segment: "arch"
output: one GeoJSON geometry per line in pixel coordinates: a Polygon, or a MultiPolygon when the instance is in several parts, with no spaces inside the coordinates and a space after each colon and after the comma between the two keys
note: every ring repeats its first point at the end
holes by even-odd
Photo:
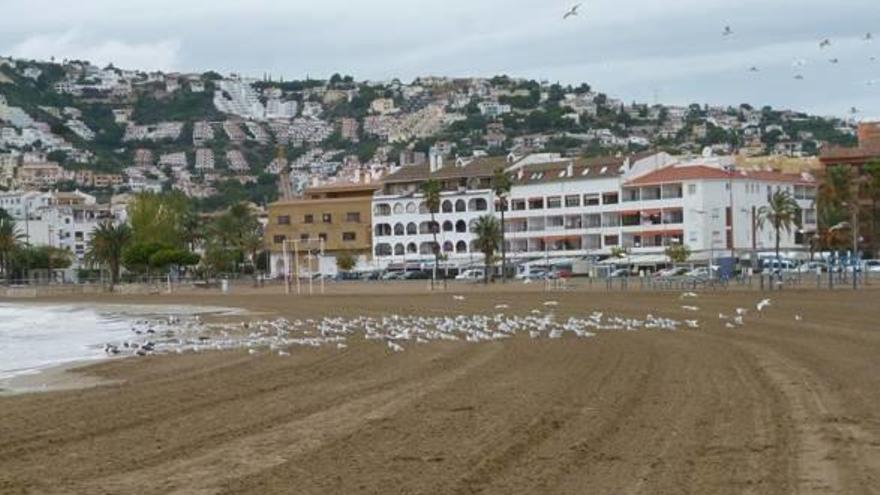
{"type": "Polygon", "coordinates": [[[454,248],[453,242],[449,241],[445,241],[443,244],[443,252],[445,253],[449,253],[453,252],[454,248]]]}
{"type": "Polygon", "coordinates": [[[414,235],[418,234],[418,227],[416,223],[412,222],[411,222],[407,224],[406,229],[406,234],[409,235],[414,235]]]}
{"type": "Polygon", "coordinates": [[[417,206],[415,202],[408,202],[406,205],[405,209],[407,213],[415,213],[417,210],[417,206]]]}
{"type": "Polygon", "coordinates": [[[419,223],[419,234],[431,234],[431,222],[427,221],[419,223]]]}
{"type": "Polygon", "coordinates": [[[420,244],[419,249],[419,254],[424,255],[429,255],[433,254],[433,243],[431,242],[424,242],[420,244]]]}
{"type": "Polygon", "coordinates": [[[394,235],[397,236],[401,236],[405,234],[405,228],[403,224],[401,223],[397,223],[394,227],[394,235]]]}
{"type": "Polygon", "coordinates": [[[456,244],[455,249],[456,253],[466,253],[467,251],[467,243],[464,241],[458,241],[456,244]]]}
{"type": "Polygon", "coordinates": [[[443,232],[452,232],[454,229],[453,223],[451,221],[447,220],[443,222],[442,228],[443,232]]]}
{"type": "Polygon", "coordinates": [[[403,244],[399,243],[394,246],[394,255],[397,256],[403,256],[405,253],[405,248],[403,244]]]}
{"type": "Polygon", "coordinates": [[[475,233],[477,223],[477,219],[472,219],[469,223],[468,227],[468,231],[472,233],[475,233]]]}
{"type": "Polygon", "coordinates": [[[387,216],[391,214],[391,206],[386,203],[379,203],[374,206],[374,216],[387,216]]]}
{"type": "Polygon", "coordinates": [[[392,252],[392,248],[390,244],[386,243],[381,243],[376,245],[375,250],[375,256],[391,256],[392,252]]]}
{"type": "Polygon", "coordinates": [[[465,212],[467,211],[467,207],[466,202],[462,199],[460,199],[455,202],[455,211],[458,212],[465,212]]]}
{"type": "Polygon", "coordinates": [[[453,212],[453,203],[449,200],[445,200],[442,202],[441,209],[442,213],[449,213],[453,212]]]}
{"type": "Polygon", "coordinates": [[[392,228],[390,224],[384,223],[376,224],[374,228],[374,232],[376,237],[390,236],[392,232],[392,228]]]}
{"type": "Polygon", "coordinates": [[[487,201],[483,198],[473,198],[469,200],[468,209],[470,211],[485,211],[488,209],[488,205],[487,201]]]}
{"type": "Polygon", "coordinates": [[[419,202],[418,207],[418,212],[421,214],[428,214],[430,213],[425,202],[419,202]]]}
{"type": "Polygon", "coordinates": [[[401,203],[396,203],[393,208],[394,215],[395,214],[402,214],[404,211],[404,205],[401,203]]]}
{"type": "Polygon", "coordinates": [[[417,243],[411,242],[407,244],[406,248],[406,252],[409,254],[415,254],[418,252],[418,248],[416,244],[417,243]]]}
{"type": "Polygon", "coordinates": [[[459,233],[466,233],[468,229],[467,230],[467,225],[465,221],[463,220],[458,220],[455,225],[455,231],[459,233]]]}

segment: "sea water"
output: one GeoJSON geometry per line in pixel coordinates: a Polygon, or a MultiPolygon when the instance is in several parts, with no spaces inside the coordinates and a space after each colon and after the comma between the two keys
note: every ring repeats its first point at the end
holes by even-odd
{"type": "Polygon", "coordinates": [[[229,312],[223,308],[158,306],[136,306],[57,304],[0,304],[0,380],[18,375],[38,372],[42,369],[68,363],[104,359],[109,357],[104,350],[104,345],[108,343],[118,344],[132,338],[132,322],[138,318],[214,312],[229,312]]]}

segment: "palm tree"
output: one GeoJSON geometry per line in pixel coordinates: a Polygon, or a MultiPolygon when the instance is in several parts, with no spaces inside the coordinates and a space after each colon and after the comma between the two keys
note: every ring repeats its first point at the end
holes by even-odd
{"type": "Polygon", "coordinates": [[[800,227],[801,223],[801,210],[793,196],[788,191],[782,190],[778,190],[772,194],[768,204],[759,208],[757,212],[758,216],[757,221],[758,227],[763,230],[765,224],[769,224],[774,229],[775,235],[775,253],[777,260],[780,258],[780,252],[781,232],[784,230],[790,234],[794,226],[800,227]]]}
{"type": "Polygon", "coordinates": [[[433,291],[436,275],[439,270],[439,245],[437,241],[437,234],[438,226],[434,216],[440,211],[441,197],[441,187],[439,182],[434,179],[429,179],[422,184],[421,188],[425,198],[425,207],[429,210],[431,217],[431,221],[430,226],[433,237],[433,242],[432,249],[434,256],[434,272],[432,276],[431,286],[433,291]]]}
{"type": "Polygon", "coordinates": [[[474,232],[476,235],[475,243],[480,252],[484,254],[484,282],[488,284],[490,271],[494,258],[494,254],[502,240],[501,226],[497,218],[494,215],[489,214],[479,217],[474,226],[474,232]]]}
{"type": "Polygon", "coordinates": [[[4,215],[0,216],[0,268],[6,276],[8,281],[11,272],[12,260],[13,255],[19,247],[20,242],[25,236],[19,232],[15,221],[4,212],[4,215]]]}
{"type": "Polygon", "coordinates": [[[105,266],[110,270],[111,277],[110,290],[112,291],[115,284],[118,283],[122,254],[125,248],[132,239],[132,230],[127,224],[123,223],[117,225],[110,221],[105,221],[98,225],[92,234],[86,254],[86,258],[91,264],[105,266]]]}
{"type": "Polygon", "coordinates": [[[506,252],[505,239],[506,235],[505,214],[508,204],[508,196],[510,193],[512,185],[510,178],[503,168],[499,167],[495,171],[492,184],[493,192],[499,204],[501,213],[501,250],[502,262],[501,266],[502,274],[502,282],[506,281],[506,252]]]}

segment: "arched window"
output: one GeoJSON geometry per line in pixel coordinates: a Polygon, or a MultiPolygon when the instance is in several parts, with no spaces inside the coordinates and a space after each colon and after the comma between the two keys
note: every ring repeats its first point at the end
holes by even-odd
{"type": "Polygon", "coordinates": [[[469,232],[474,233],[475,233],[476,225],[477,225],[477,221],[478,220],[474,219],[469,222],[469,229],[468,227],[469,232]]]}
{"type": "Polygon", "coordinates": [[[425,202],[420,202],[418,206],[418,210],[420,214],[428,214],[430,213],[425,202]]]}
{"type": "Polygon", "coordinates": [[[397,223],[394,227],[394,235],[396,236],[400,236],[404,235],[405,231],[404,225],[401,223],[397,223]]]}
{"type": "Polygon", "coordinates": [[[453,251],[454,247],[452,242],[451,241],[447,241],[443,243],[443,252],[446,253],[450,253],[453,251]]]}
{"type": "Polygon", "coordinates": [[[429,255],[433,254],[433,243],[431,242],[424,242],[420,244],[419,249],[419,254],[422,255],[429,255]]]}
{"type": "Polygon", "coordinates": [[[417,207],[415,203],[414,202],[410,202],[406,204],[406,212],[409,213],[414,213],[417,211],[417,207]]]}
{"type": "Polygon", "coordinates": [[[406,227],[406,231],[407,235],[415,235],[418,233],[418,229],[417,225],[413,222],[409,222],[406,227]]]}
{"type": "Polygon", "coordinates": [[[393,210],[395,214],[400,214],[404,212],[404,207],[402,203],[396,203],[394,206],[393,210]]]}
{"type": "Polygon", "coordinates": [[[385,203],[380,203],[375,205],[374,210],[374,215],[379,216],[387,216],[391,214],[391,208],[389,204],[385,203]]]}
{"type": "Polygon", "coordinates": [[[419,223],[419,234],[431,234],[431,223],[427,221],[419,223]]]}
{"type": "Polygon", "coordinates": [[[456,223],[455,227],[455,231],[459,233],[466,233],[467,231],[467,225],[465,221],[463,220],[458,220],[456,223]]]}
{"type": "Polygon", "coordinates": [[[442,228],[443,232],[452,232],[454,229],[453,223],[448,220],[443,222],[443,224],[442,228]]]}
{"type": "Polygon", "coordinates": [[[408,254],[414,254],[418,252],[418,249],[416,243],[410,242],[412,243],[407,244],[406,250],[408,254]]]}
{"type": "Polygon", "coordinates": [[[376,256],[390,256],[392,253],[392,248],[390,244],[386,243],[376,244],[375,253],[376,256]]]}
{"type": "Polygon", "coordinates": [[[394,248],[394,252],[395,256],[400,256],[404,255],[405,249],[403,244],[399,243],[397,244],[396,244],[394,248]]]}
{"type": "Polygon", "coordinates": [[[444,213],[449,213],[453,212],[453,204],[450,200],[446,200],[442,202],[441,211],[444,213]]]}
{"type": "Polygon", "coordinates": [[[375,236],[378,237],[388,236],[392,234],[392,229],[390,225],[382,223],[384,224],[375,224],[375,236]]]}
{"type": "Polygon", "coordinates": [[[469,211],[486,211],[488,207],[487,202],[484,198],[472,198],[469,202],[468,207],[469,211]]]}
{"type": "Polygon", "coordinates": [[[456,201],[455,206],[455,211],[458,212],[466,212],[467,210],[466,204],[464,200],[460,199],[456,201]]]}
{"type": "Polygon", "coordinates": [[[467,251],[467,243],[464,241],[458,241],[456,244],[455,249],[456,253],[466,253],[467,251]]]}

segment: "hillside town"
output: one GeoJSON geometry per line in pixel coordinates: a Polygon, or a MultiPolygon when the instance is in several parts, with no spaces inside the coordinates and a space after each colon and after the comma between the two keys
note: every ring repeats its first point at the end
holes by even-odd
{"type": "Polygon", "coordinates": [[[835,165],[853,149],[874,149],[877,125],[744,104],[734,107],[623,102],[583,84],[574,86],[506,77],[482,78],[421,77],[411,81],[359,82],[337,74],[326,80],[289,81],[212,73],[187,74],[101,68],[84,61],[45,62],[0,58],[0,207],[26,228],[28,243],[56,246],[74,254],[71,270],[84,268],[90,234],[102,221],[125,222],[127,204],[141,194],[180,194],[205,217],[240,203],[250,204],[264,229],[265,272],[272,277],[287,277],[294,270],[291,244],[320,245],[319,272],[336,274],[337,254],[354,255],[359,270],[423,268],[442,256],[442,269],[456,273],[483,262],[474,225],[481,215],[507,213],[503,225],[505,251],[516,264],[543,258],[616,263],[623,252],[631,266],[660,267],[670,245],[687,245],[693,260],[709,263],[716,258],[752,258],[778,244],[784,249],[808,251],[821,228],[816,204],[826,165],[835,165]],[[779,234],[755,227],[757,212],[780,190],[797,201],[799,229],[779,234]],[[431,213],[421,193],[429,180],[441,184],[440,210],[431,213]],[[500,172],[512,182],[502,204],[492,185],[500,172]]]}

